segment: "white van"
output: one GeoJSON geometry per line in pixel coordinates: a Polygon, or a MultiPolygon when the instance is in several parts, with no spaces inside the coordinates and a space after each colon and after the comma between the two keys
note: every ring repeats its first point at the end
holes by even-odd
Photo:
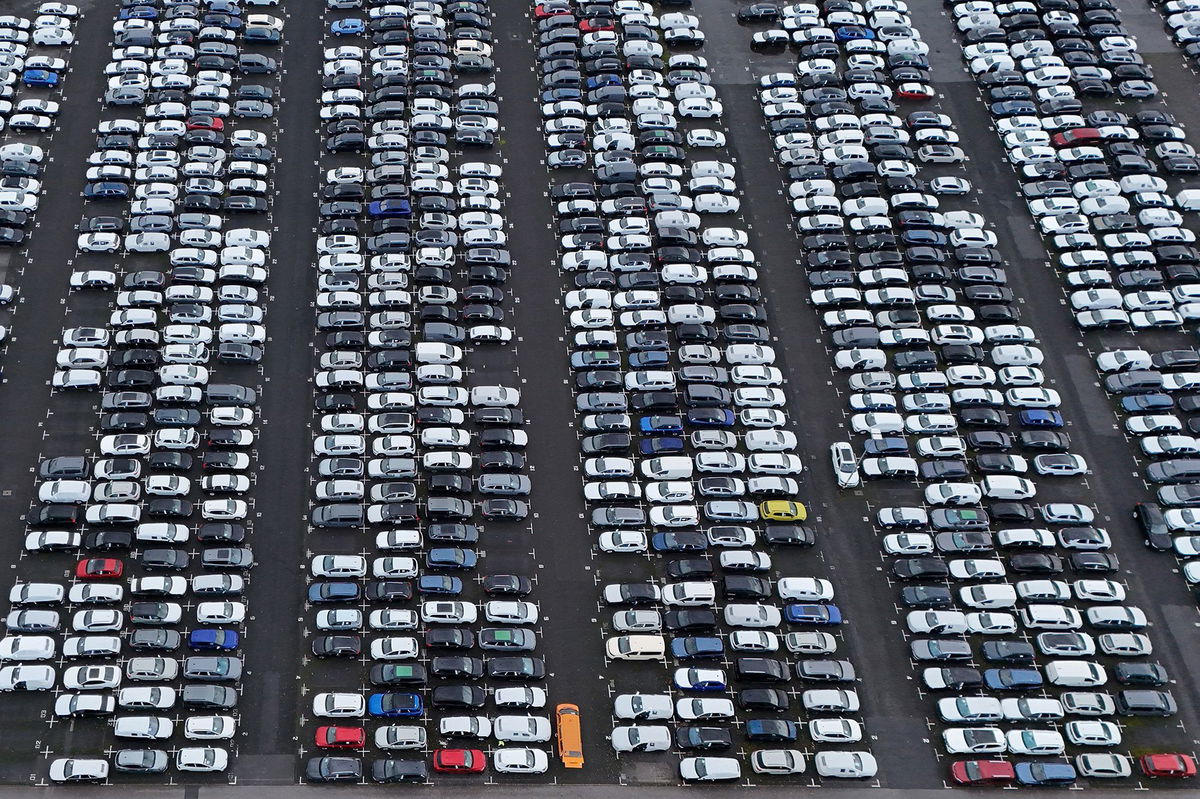
{"type": "Polygon", "coordinates": [[[692,459],[686,456],[666,456],[643,461],[640,466],[643,476],[653,480],[676,480],[689,479],[693,476],[694,467],[692,459]]]}
{"type": "Polygon", "coordinates": [[[666,649],[664,637],[655,635],[625,635],[608,638],[605,646],[606,654],[611,660],[660,660],[664,658],[666,649]]]}
{"type": "Polygon", "coordinates": [[[1174,196],[1175,205],[1182,211],[1191,212],[1200,211],[1200,190],[1196,189],[1183,189],[1174,196]]]}
{"type": "Polygon", "coordinates": [[[54,658],[56,654],[56,647],[54,638],[47,636],[8,636],[0,640],[0,661],[33,661],[48,660],[54,658]]]}
{"type": "Polygon", "coordinates": [[[1072,661],[1061,660],[1048,662],[1045,666],[1045,671],[1048,682],[1054,685],[1073,687],[1091,687],[1103,685],[1107,682],[1107,673],[1103,666],[1094,662],[1084,661],[1072,661]]]}
{"type": "Polygon", "coordinates": [[[43,483],[39,489],[38,495],[39,501],[47,503],[65,503],[80,504],[85,503],[90,499],[91,489],[90,485],[87,481],[77,480],[52,480],[43,483]]]}
{"type": "Polygon", "coordinates": [[[991,475],[984,478],[980,482],[984,495],[991,499],[1010,500],[1022,500],[1030,498],[1036,494],[1036,485],[1030,480],[1012,475],[991,475]]]}
{"type": "Polygon", "coordinates": [[[456,363],[462,359],[463,355],[462,349],[455,345],[433,342],[420,342],[415,345],[414,352],[415,358],[418,363],[447,364],[456,363]]]}

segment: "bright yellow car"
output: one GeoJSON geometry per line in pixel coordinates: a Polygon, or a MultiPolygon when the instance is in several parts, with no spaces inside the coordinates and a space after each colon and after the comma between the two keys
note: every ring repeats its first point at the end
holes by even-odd
{"type": "Polygon", "coordinates": [[[760,503],[760,514],[761,518],[773,521],[805,521],[807,517],[807,511],[803,503],[787,500],[770,500],[760,503]]]}

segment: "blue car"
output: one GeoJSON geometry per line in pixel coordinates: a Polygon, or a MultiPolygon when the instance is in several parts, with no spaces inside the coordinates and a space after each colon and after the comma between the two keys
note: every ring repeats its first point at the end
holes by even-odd
{"type": "Polygon", "coordinates": [[[658,437],[660,438],[643,439],[639,444],[639,450],[642,455],[652,456],[683,452],[684,449],[683,440],[677,437],[658,437]]]}
{"type": "Polygon", "coordinates": [[[724,691],[729,683],[723,669],[698,668],[680,668],[675,671],[674,684],[678,689],[701,692],[709,692],[724,691]]]}
{"type": "Polygon", "coordinates": [[[59,82],[59,77],[58,73],[48,70],[36,69],[26,69],[22,75],[22,79],[25,85],[29,87],[51,87],[56,86],[59,82]]]}
{"type": "Polygon", "coordinates": [[[423,575],[418,579],[417,589],[419,593],[443,595],[458,595],[462,593],[463,587],[462,580],[456,577],[442,575],[423,575]]]}
{"type": "Polygon", "coordinates": [[[699,408],[689,410],[687,416],[688,424],[695,427],[731,427],[734,423],[735,417],[732,410],[717,408],[699,408]]]}
{"type": "Polygon", "coordinates": [[[281,32],[264,26],[250,26],[244,31],[243,36],[246,41],[256,41],[270,43],[277,43],[281,41],[281,32]]]}
{"type": "Polygon", "coordinates": [[[1148,394],[1122,397],[1121,406],[1123,410],[1133,413],[1171,409],[1175,403],[1171,396],[1161,393],[1148,394]]]}
{"type": "Polygon", "coordinates": [[[468,549],[453,547],[439,547],[429,550],[426,556],[427,566],[431,568],[450,569],[473,569],[477,565],[478,557],[474,551],[468,549]]]}
{"type": "Polygon", "coordinates": [[[642,416],[639,421],[640,432],[654,434],[676,434],[682,432],[683,428],[681,417],[670,415],[642,416]]]}
{"type": "Polygon", "coordinates": [[[136,6],[128,8],[124,8],[120,10],[118,18],[122,20],[135,19],[157,19],[159,15],[157,8],[149,6],[136,6]]]}
{"type": "Polygon", "coordinates": [[[582,92],[578,89],[572,88],[557,88],[543,91],[541,97],[542,103],[550,103],[562,101],[577,100],[581,100],[583,96],[582,92]]]}
{"type": "Polygon", "coordinates": [[[798,738],[798,725],[792,721],[777,719],[754,719],[746,721],[745,732],[748,741],[793,742],[798,738]]]}
{"type": "Polygon", "coordinates": [[[674,657],[681,660],[713,659],[722,657],[724,653],[723,641],[719,638],[711,637],[688,636],[681,638],[674,638],[671,642],[671,652],[674,657]]]}
{"type": "Polygon", "coordinates": [[[651,547],[658,552],[676,552],[703,551],[707,549],[707,539],[703,533],[693,532],[666,532],[654,534],[651,539],[651,547]]]}
{"type": "Polygon", "coordinates": [[[423,712],[423,704],[421,696],[415,693],[405,693],[390,692],[371,694],[368,699],[368,711],[371,716],[392,717],[414,717],[421,716],[423,712]]]}
{"type": "Polygon", "coordinates": [[[632,353],[629,357],[630,367],[639,368],[658,368],[665,367],[669,368],[670,361],[667,353],[659,350],[644,351],[632,353]]]}
{"type": "Polygon", "coordinates": [[[787,621],[798,624],[805,624],[823,626],[833,626],[842,624],[842,615],[838,606],[827,604],[787,604],[785,608],[784,616],[787,621]]]}
{"type": "Polygon", "coordinates": [[[84,198],[124,198],[130,195],[130,188],[127,184],[116,182],[98,182],[86,184],[83,194],[84,198]]]}
{"type": "Polygon", "coordinates": [[[587,78],[585,82],[585,89],[590,90],[602,87],[613,86],[622,86],[622,81],[619,75],[606,73],[587,78]]]}
{"type": "Polygon", "coordinates": [[[839,41],[866,40],[871,40],[875,39],[875,35],[873,31],[867,28],[855,25],[848,25],[836,28],[834,32],[835,38],[839,41]]]}
{"type": "Polygon", "coordinates": [[[412,215],[412,210],[410,200],[397,198],[371,202],[368,206],[368,212],[371,216],[386,217],[408,217],[412,215]]]}
{"type": "Polygon", "coordinates": [[[1060,428],[1064,426],[1064,422],[1060,413],[1056,411],[1043,409],[1021,410],[1018,417],[1021,424],[1027,427],[1046,428],[1060,428]]]}
{"type": "Polygon", "coordinates": [[[1070,785],[1074,783],[1077,775],[1074,767],[1067,763],[1057,762],[1026,762],[1014,763],[1015,775],[1018,783],[1025,785],[1057,786],[1070,785]]]}
{"type": "Polygon", "coordinates": [[[990,689],[1001,691],[1026,691],[1038,689],[1043,685],[1043,679],[1041,673],[1035,669],[1025,669],[1013,668],[1011,669],[989,669],[984,672],[984,682],[990,689]]]}
{"type": "Polygon", "coordinates": [[[239,643],[239,635],[235,631],[216,628],[217,629],[204,629],[194,630],[189,634],[188,645],[191,649],[203,651],[210,650],[231,651],[236,649],[239,643]]]}
{"type": "Polygon", "coordinates": [[[353,35],[362,34],[366,29],[365,23],[359,19],[342,19],[331,22],[329,28],[331,33],[335,35],[353,35]]]}
{"type": "Polygon", "coordinates": [[[360,590],[357,583],[349,582],[321,582],[310,585],[308,589],[308,601],[312,603],[326,603],[356,601],[360,596],[360,590]]]}

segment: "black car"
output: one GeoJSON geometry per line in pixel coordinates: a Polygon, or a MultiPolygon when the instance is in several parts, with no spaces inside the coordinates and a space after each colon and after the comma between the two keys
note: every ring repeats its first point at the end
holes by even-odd
{"type": "Polygon", "coordinates": [[[732,744],[730,733],[727,729],[718,727],[707,727],[695,725],[681,725],[675,729],[675,743],[678,748],[687,751],[702,751],[723,750],[731,748],[732,744]]]}
{"type": "Polygon", "coordinates": [[[475,647],[475,635],[469,630],[453,627],[431,629],[426,632],[424,640],[426,647],[436,649],[466,650],[475,647]]]}
{"type": "Polygon", "coordinates": [[[371,776],[373,781],[381,783],[414,782],[424,782],[428,780],[428,767],[426,763],[420,760],[378,759],[371,762],[371,776]]]}
{"type": "Polygon", "coordinates": [[[329,756],[309,758],[305,770],[305,776],[308,782],[359,782],[362,778],[362,762],[355,758],[329,756]]]}

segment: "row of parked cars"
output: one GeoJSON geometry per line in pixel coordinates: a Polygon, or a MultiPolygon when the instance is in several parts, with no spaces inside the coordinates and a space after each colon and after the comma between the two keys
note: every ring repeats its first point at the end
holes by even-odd
{"type": "MultiPolygon", "coordinates": [[[[0,130],[9,129],[21,138],[0,146],[0,245],[19,246],[26,242],[43,188],[40,179],[48,136],[36,137],[22,134],[50,133],[60,110],[58,75],[66,69],[66,59],[42,52],[44,48],[55,48],[58,43],[41,34],[50,31],[60,32],[69,39],[79,14],[78,7],[49,1],[38,7],[38,15],[32,20],[14,15],[0,15],[0,130]],[[40,75],[48,76],[46,81],[37,80],[40,75]]],[[[0,338],[8,336],[5,328],[0,338]]]]}
{"type": "Polygon", "coordinates": [[[784,577],[813,540],[800,494],[800,460],[789,424],[749,236],[741,224],[735,168],[725,155],[720,101],[702,56],[678,52],[703,41],[695,16],[642,3],[619,0],[613,3],[545,2],[535,7],[548,165],[560,171],[551,192],[557,216],[573,377],[590,526],[601,562],[609,660],[646,665],[613,665],[623,691],[614,698],[612,746],[620,754],[678,751],[681,778],[690,782],[738,779],[745,764],[759,775],[796,775],[810,770],[802,750],[817,747],[812,770],[824,777],[869,777],[875,774],[875,759],[864,749],[854,666],[837,655],[839,614],[828,579],[784,577]],[[755,747],[747,763],[726,754],[744,741],[755,747]],[[647,554],[658,568],[646,579],[647,554]]]}
{"type": "MultiPolygon", "coordinates": [[[[251,448],[255,442],[258,392],[247,385],[262,354],[270,234],[237,212],[266,212],[273,155],[266,131],[231,128],[233,93],[269,98],[272,88],[247,82],[242,48],[276,44],[282,21],[245,14],[240,3],[214,0],[199,5],[171,2],[124,2],[114,26],[106,103],[112,110],[98,127],[96,147],[87,160],[85,218],[80,222],[71,325],[64,332],[52,383],[55,389],[100,391],[97,457],[63,456],[43,461],[27,551],[81,553],[65,596],[36,582],[14,587],[12,601],[40,612],[60,601],[71,615],[61,654],[74,664],[64,671],[54,713],[60,717],[112,716],[111,766],[119,773],[224,772],[230,764],[229,740],[235,735],[242,663],[238,653],[247,608],[243,596],[254,553],[246,546],[251,513],[251,448]],[[106,323],[86,324],[104,303],[110,310],[106,323]],[[143,94],[137,102],[113,94],[135,88],[143,94]]],[[[110,759],[63,757],[51,762],[52,781],[107,779],[110,759]]],[[[10,661],[34,660],[20,641],[3,652],[10,661]]],[[[57,643],[49,636],[47,651],[56,658],[57,643]]]]}
{"type": "MultiPolygon", "coordinates": [[[[1084,615],[1069,603],[1120,602],[1125,588],[1103,575],[1116,569],[1104,530],[1081,531],[1095,516],[1088,507],[1063,503],[1031,506],[1042,477],[1086,473],[1084,460],[1069,453],[1056,391],[1047,387],[1035,332],[1020,324],[994,235],[978,213],[941,209],[941,198],[969,191],[969,183],[946,175],[926,180],[910,143],[920,140],[955,146],[954,122],[944,115],[916,110],[901,121],[892,100],[849,103],[862,76],[840,66],[833,79],[815,80],[809,75],[767,75],[760,96],[769,125],[789,120],[774,129],[777,158],[788,171],[787,189],[806,251],[812,297],[834,347],[834,368],[849,373],[850,432],[869,437],[858,445],[834,444],[830,458],[843,489],[880,477],[924,482],[917,504],[882,507],[875,516],[892,577],[901,581],[909,650],[927,689],[954,692],[938,704],[938,716],[947,724],[963,724],[974,716],[953,712],[960,704],[985,706],[989,722],[1015,722],[1016,729],[951,727],[943,731],[943,745],[949,753],[1062,754],[1067,743],[1084,748],[1075,765],[1087,776],[1127,776],[1129,759],[1094,750],[1122,743],[1116,724],[1085,718],[1056,731],[1039,728],[1070,713],[1112,714],[1114,701],[1072,695],[1031,711],[1023,697],[1007,716],[999,708],[1007,692],[1040,691],[1047,685],[1103,685],[1107,675],[1076,662],[1040,659],[1102,654],[1135,657],[1149,654],[1149,640],[1122,633],[1099,635],[1079,633],[1084,615]],[[1072,584],[1058,578],[1072,549],[1071,569],[1080,572],[1072,584]],[[1099,681],[1075,684],[1069,674],[1083,668],[1099,681]],[[1077,525],[1055,534],[1038,523],[1077,525]],[[1071,630],[1063,636],[1033,632],[1040,629],[1071,630]],[[849,131],[848,142],[828,134],[849,131]],[[992,742],[982,748],[973,742],[977,736],[992,742]]],[[[881,58],[900,51],[924,60],[918,31],[908,22],[908,44],[894,26],[886,36],[844,38],[846,63],[875,48],[881,58]]],[[[1034,784],[1057,779],[1076,767],[1030,761],[1016,764],[1016,779],[1034,784]]],[[[1111,619],[1140,618],[1137,608],[1085,607],[1090,624],[1105,631],[1111,619]]],[[[1132,686],[1150,664],[1117,663],[1118,680],[1132,686]]],[[[1174,713],[1174,701],[1152,692],[1156,706],[1174,713]]],[[[952,767],[956,779],[976,767],[964,761],[952,767]]]]}
{"type": "Polygon", "coordinates": [[[334,662],[320,679],[334,684],[313,698],[316,752],[304,766],[308,782],[420,782],[431,772],[542,773],[548,769],[545,664],[536,654],[541,618],[529,577],[486,573],[478,548],[485,546],[493,524],[525,520],[531,487],[523,453],[527,440],[518,389],[478,383],[498,372],[489,362],[514,341],[504,287],[510,267],[500,166],[478,157],[499,133],[494,85],[463,82],[469,74],[490,70],[491,10],[485,2],[350,3],[330,0],[327,27],[321,112],[327,139],[318,256],[317,328],[321,345],[315,381],[313,545],[310,586],[312,653],[319,658],[363,658],[369,666],[347,684],[334,662]],[[360,553],[363,530],[373,535],[366,554],[333,554],[333,550],[360,553]],[[342,144],[361,135],[363,153],[342,144]],[[366,697],[356,691],[364,679],[374,690],[366,697]]]}
{"type": "Polygon", "coordinates": [[[58,101],[39,96],[22,96],[21,88],[34,88],[34,95],[43,93],[36,90],[46,87],[54,89],[66,67],[66,59],[58,57],[67,52],[57,48],[70,46],[74,40],[74,28],[80,12],[76,5],[47,1],[38,6],[37,15],[32,20],[8,14],[0,18],[0,128],[20,132],[45,132],[51,129],[60,109],[58,101]]]}

